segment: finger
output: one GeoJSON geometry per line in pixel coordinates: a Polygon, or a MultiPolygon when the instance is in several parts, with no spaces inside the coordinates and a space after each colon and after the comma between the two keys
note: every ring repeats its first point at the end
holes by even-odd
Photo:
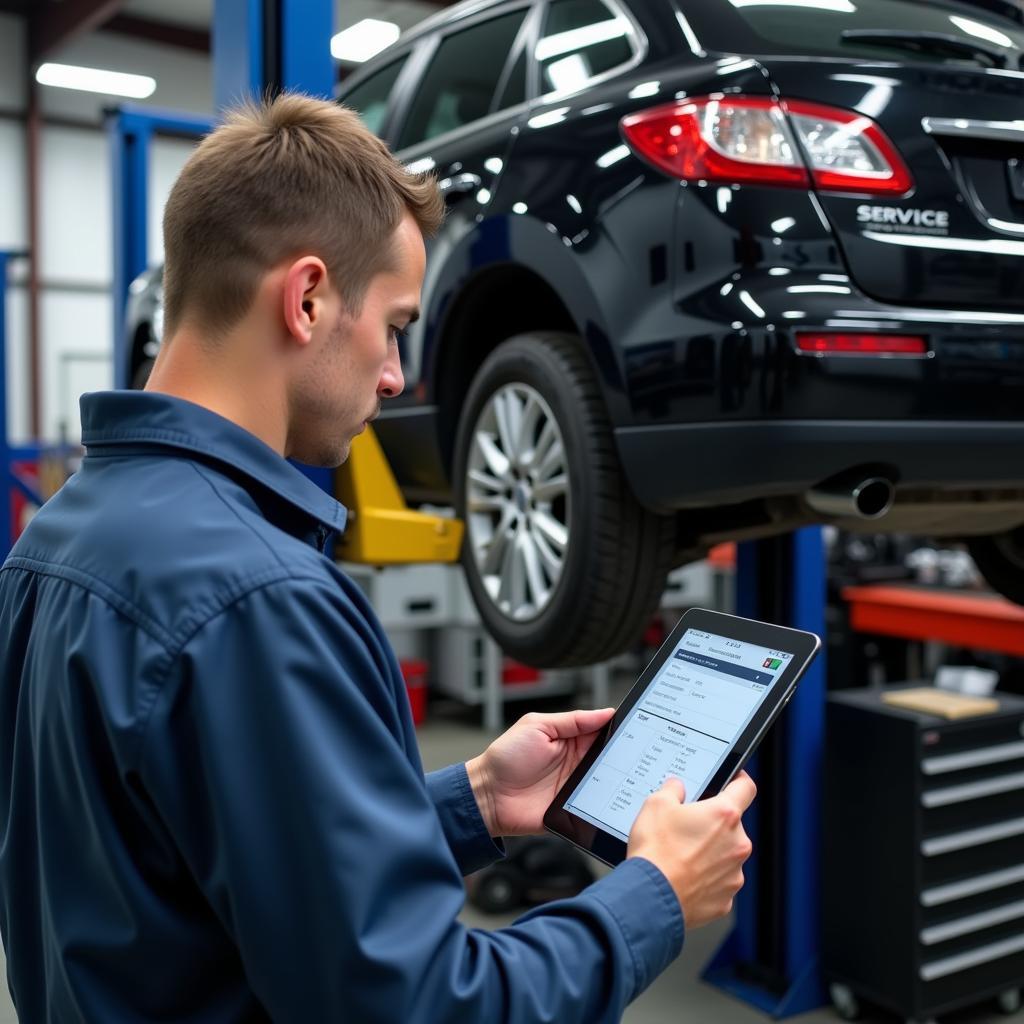
{"type": "Polygon", "coordinates": [[[676,799],[681,803],[685,802],[686,791],[684,783],[679,779],[674,777],[670,777],[666,779],[659,792],[666,793],[676,799]]]}
{"type": "Polygon", "coordinates": [[[567,739],[596,732],[608,723],[614,714],[614,707],[595,710],[576,710],[567,712],[539,715],[540,724],[553,738],[567,739]]]}
{"type": "Polygon", "coordinates": [[[749,775],[744,771],[738,774],[721,793],[721,797],[734,805],[742,813],[752,804],[757,792],[756,786],[749,775]]]}

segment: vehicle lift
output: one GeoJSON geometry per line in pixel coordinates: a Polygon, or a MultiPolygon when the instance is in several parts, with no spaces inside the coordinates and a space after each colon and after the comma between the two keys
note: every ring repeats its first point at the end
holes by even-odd
{"type": "MultiPolygon", "coordinates": [[[[819,877],[821,774],[825,702],[825,661],[821,655],[804,678],[788,710],[750,767],[759,785],[759,797],[744,821],[756,849],[746,869],[747,883],[736,900],[734,928],[705,971],[704,979],[776,1017],[787,1017],[825,1004],[826,1000],[819,964],[818,881],[819,877]]],[[[288,87],[327,97],[334,96],[335,72],[327,44],[333,25],[333,0],[214,0],[213,41],[215,103],[219,110],[240,98],[288,87]]],[[[462,522],[409,510],[371,428],[353,442],[350,458],[338,473],[299,467],[351,509],[350,525],[334,550],[337,558],[375,565],[457,561],[463,534],[462,522]]],[[[139,107],[124,107],[108,116],[114,175],[114,386],[128,387],[124,313],[130,282],[147,267],[147,187],[149,143],[158,134],[196,139],[211,129],[209,120],[139,107]]],[[[806,528],[783,538],[740,544],[737,569],[737,613],[824,634],[825,564],[820,528],[806,528]]],[[[0,253],[0,466],[9,486],[37,505],[43,500],[37,491],[11,470],[17,461],[40,457],[40,446],[11,447],[7,439],[4,308],[9,254],[0,253]]],[[[11,492],[0,501],[0,552],[12,541],[11,492]]]]}

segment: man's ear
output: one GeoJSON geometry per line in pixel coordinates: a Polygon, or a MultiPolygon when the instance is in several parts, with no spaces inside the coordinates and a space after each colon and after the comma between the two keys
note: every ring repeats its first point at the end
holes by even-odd
{"type": "Polygon", "coordinates": [[[325,315],[325,300],[328,289],[328,278],[325,263],[317,257],[308,255],[299,258],[288,266],[285,273],[283,293],[283,317],[286,330],[293,340],[303,345],[308,344],[312,338],[314,329],[325,315]]]}

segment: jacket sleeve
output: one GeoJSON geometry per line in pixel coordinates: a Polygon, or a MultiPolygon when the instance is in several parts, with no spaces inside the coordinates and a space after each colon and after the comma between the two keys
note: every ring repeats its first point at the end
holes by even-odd
{"type": "Polygon", "coordinates": [[[445,837],[462,874],[466,875],[485,867],[505,855],[504,845],[490,837],[482,817],[470,783],[465,765],[457,764],[425,775],[426,788],[435,806],[445,837]]]}
{"type": "Polygon", "coordinates": [[[440,1024],[470,1021],[602,1024],[619,1020],[623,1009],[680,951],[684,931],[679,905],[663,874],[646,860],[632,859],[573,899],[547,904],[498,932],[468,929],[457,920],[464,898],[463,880],[425,782],[397,739],[395,696],[387,683],[380,644],[366,622],[327,582],[300,580],[268,585],[241,597],[201,627],[171,664],[157,692],[141,744],[138,770],[147,793],[171,829],[191,872],[236,946],[255,994],[277,1024],[307,1024],[312,1020],[440,1024]]]}

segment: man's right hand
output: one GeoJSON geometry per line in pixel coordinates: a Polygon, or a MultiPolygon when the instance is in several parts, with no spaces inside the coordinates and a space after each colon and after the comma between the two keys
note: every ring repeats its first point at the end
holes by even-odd
{"type": "Polygon", "coordinates": [[[667,878],[679,900],[687,928],[699,927],[730,913],[734,897],[744,883],[742,866],[752,852],[752,845],[742,826],[741,817],[756,795],[755,783],[746,772],[741,772],[720,794],[713,798],[686,805],[684,784],[673,777],[647,798],[633,826],[628,842],[627,857],[641,856],[655,864],[667,878]]]}

